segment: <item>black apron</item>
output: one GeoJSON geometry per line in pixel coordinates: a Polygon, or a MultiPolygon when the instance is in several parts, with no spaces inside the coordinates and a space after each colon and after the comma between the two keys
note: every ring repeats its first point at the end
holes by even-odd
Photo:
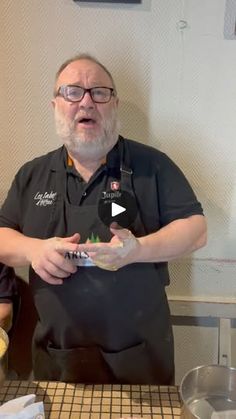
{"type": "MultiPolygon", "coordinates": [[[[173,339],[169,309],[164,286],[158,275],[158,271],[154,263],[135,263],[122,268],[115,272],[108,271],[95,267],[79,267],[76,273],[64,280],[63,285],[51,285],[44,281],[31,269],[30,274],[30,281],[39,317],[34,336],[33,347],[33,367],[36,380],[58,380],[68,382],[97,383],[170,384],[174,381],[173,339]]],[[[75,206],[70,204],[67,198],[67,180],[65,170],[57,174],[57,186],[58,198],[54,206],[49,224],[45,229],[45,238],[56,236],[65,237],[80,232],[82,244],[92,234],[99,237],[101,241],[108,242],[111,238],[111,232],[98,218],[97,209],[102,190],[109,190],[109,184],[102,184],[94,205],[75,206]]],[[[120,188],[135,196],[132,183],[132,174],[129,155],[124,152],[124,142],[120,141],[120,188]]],[[[129,229],[137,236],[145,236],[146,232],[139,212],[129,229]]]]}

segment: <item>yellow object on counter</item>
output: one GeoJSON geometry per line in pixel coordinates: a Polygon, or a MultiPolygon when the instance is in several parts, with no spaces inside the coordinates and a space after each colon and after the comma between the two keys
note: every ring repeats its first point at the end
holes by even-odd
{"type": "Polygon", "coordinates": [[[4,356],[8,348],[9,343],[9,339],[7,334],[4,329],[3,330],[0,326],[0,360],[4,356]]]}
{"type": "Polygon", "coordinates": [[[3,330],[0,326],[0,386],[2,385],[5,379],[7,372],[7,352],[9,344],[9,339],[7,334],[4,329],[3,330]]]}
{"type": "Polygon", "coordinates": [[[0,336],[0,358],[2,358],[5,354],[7,350],[7,344],[5,340],[0,336]]]}

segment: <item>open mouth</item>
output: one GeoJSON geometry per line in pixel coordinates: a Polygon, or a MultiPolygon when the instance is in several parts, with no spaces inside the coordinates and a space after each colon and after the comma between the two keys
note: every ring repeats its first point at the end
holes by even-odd
{"type": "Polygon", "coordinates": [[[78,121],[78,123],[86,126],[90,126],[95,124],[96,122],[93,118],[89,118],[83,117],[85,118],[80,118],[78,121]]]}

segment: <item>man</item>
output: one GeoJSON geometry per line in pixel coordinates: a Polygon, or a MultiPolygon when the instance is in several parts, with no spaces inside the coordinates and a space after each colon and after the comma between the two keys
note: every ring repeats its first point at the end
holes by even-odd
{"type": "Polygon", "coordinates": [[[79,55],[63,64],[56,75],[53,103],[57,132],[64,145],[59,149],[25,164],[17,174],[2,209],[0,218],[1,260],[13,266],[30,264],[30,283],[39,317],[33,344],[33,361],[35,378],[41,380],[56,380],[92,383],[172,383],[174,376],[173,341],[169,311],[165,290],[168,280],[167,262],[200,248],[206,242],[206,226],[201,207],[183,174],[167,156],[157,150],[118,136],[118,98],[113,78],[106,68],[94,58],[87,55],[79,55]],[[109,228],[98,216],[98,205],[102,198],[111,196],[110,192],[115,188],[121,194],[131,196],[137,215],[126,227],[114,225],[109,228]],[[79,267],[70,255],[79,255],[79,267]]]}

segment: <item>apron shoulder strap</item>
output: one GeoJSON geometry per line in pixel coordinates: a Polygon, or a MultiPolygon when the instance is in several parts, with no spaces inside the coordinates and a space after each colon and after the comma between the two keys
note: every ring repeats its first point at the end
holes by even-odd
{"type": "Polygon", "coordinates": [[[126,145],[123,137],[121,137],[119,143],[120,164],[121,181],[122,189],[123,189],[131,193],[133,192],[132,177],[133,171],[131,168],[131,162],[129,148],[127,142],[126,145]]]}

